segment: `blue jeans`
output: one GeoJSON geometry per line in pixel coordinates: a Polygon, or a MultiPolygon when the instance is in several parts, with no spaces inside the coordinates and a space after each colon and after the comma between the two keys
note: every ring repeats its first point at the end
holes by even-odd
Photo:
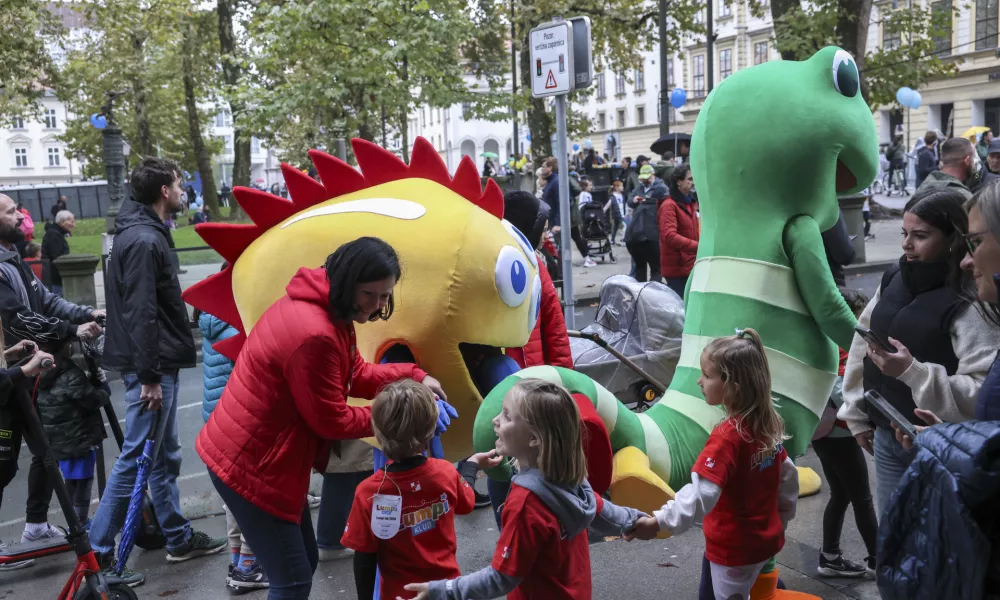
{"type": "Polygon", "coordinates": [[[896,439],[894,432],[891,428],[877,427],[874,436],[874,457],[876,473],[876,490],[878,509],[878,521],[883,519],[890,505],[891,496],[896,489],[903,475],[912,461],[914,453],[906,451],[896,439]]]}
{"type": "Polygon", "coordinates": [[[664,279],[664,281],[668,287],[680,296],[682,300],[683,300],[688,278],[687,276],[683,277],[669,277],[664,279]]]}
{"type": "Polygon", "coordinates": [[[167,549],[176,550],[191,538],[190,522],[181,512],[177,479],[180,473],[182,456],[177,427],[178,371],[162,376],[162,404],[158,420],[156,412],[144,410],[145,404],[140,402],[141,385],[134,373],[122,373],[125,389],[126,418],[123,448],[108,478],[104,495],[94,515],[90,533],[91,542],[95,551],[105,554],[113,552],[116,536],[124,523],[137,472],[137,460],[141,455],[147,437],[156,423],[154,457],[148,482],[155,513],[167,540],[167,549]]]}
{"type": "Polygon", "coordinates": [[[371,470],[361,472],[337,473],[323,473],[324,480],[316,530],[318,547],[326,549],[343,549],[340,541],[343,535],[352,506],[356,488],[359,484],[372,475],[371,470]]]}
{"type": "Polygon", "coordinates": [[[312,579],[318,563],[318,554],[311,516],[308,505],[303,497],[303,512],[300,524],[280,519],[259,508],[231,489],[209,470],[209,475],[217,491],[238,522],[246,539],[251,546],[269,581],[268,600],[307,599],[311,591],[312,579]]]}

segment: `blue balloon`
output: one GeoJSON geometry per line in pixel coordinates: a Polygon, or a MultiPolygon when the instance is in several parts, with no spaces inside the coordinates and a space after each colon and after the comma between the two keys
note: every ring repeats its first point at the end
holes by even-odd
{"type": "Polygon", "coordinates": [[[579,144],[574,143],[572,147],[573,151],[575,152],[579,151],[580,147],[579,144]]]}
{"type": "Polygon", "coordinates": [[[896,96],[897,102],[901,105],[905,107],[910,107],[912,95],[915,92],[910,88],[905,86],[898,89],[896,96]]]}
{"type": "Polygon", "coordinates": [[[675,88],[670,95],[670,104],[676,109],[681,108],[686,102],[687,96],[686,91],[682,88],[675,88]]]}
{"type": "Polygon", "coordinates": [[[529,133],[525,135],[525,137],[526,141],[531,142],[531,137],[530,133],[529,133]]]}
{"type": "Polygon", "coordinates": [[[910,95],[908,107],[912,109],[916,109],[920,107],[922,102],[922,97],[920,93],[915,90],[911,90],[911,95],[910,95]]]}
{"type": "Polygon", "coordinates": [[[592,148],[593,145],[591,140],[589,138],[584,141],[584,146],[587,150],[588,149],[592,148]]]}
{"type": "Polygon", "coordinates": [[[107,121],[106,117],[98,113],[94,113],[90,118],[90,122],[93,127],[100,130],[104,129],[107,125],[107,121]]]}

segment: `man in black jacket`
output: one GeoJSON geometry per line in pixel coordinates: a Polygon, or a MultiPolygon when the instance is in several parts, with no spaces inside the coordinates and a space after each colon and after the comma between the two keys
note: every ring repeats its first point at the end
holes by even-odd
{"type": "MultiPolygon", "coordinates": [[[[220,551],[226,544],[226,538],[212,538],[192,528],[180,508],[177,478],[181,469],[181,451],[177,427],[178,374],[181,368],[195,367],[196,355],[187,312],[172,257],[173,240],[165,219],[182,208],[181,169],[171,161],[148,157],[132,172],[130,181],[133,198],[123,202],[115,221],[116,230],[106,268],[105,288],[108,317],[102,366],[120,372],[125,386],[126,424],[124,447],[107,481],[106,490],[94,517],[89,536],[103,568],[113,568],[115,537],[123,525],[136,475],[136,462],[150,433],[157,440],[149,481],[155,513],[167,540],[167,562],[178,562],[220,551]]],[[[145,580],[140,574],[131,574],[133,586],[145,580]]]]}
{"type": "Polygon", "coordinates": [[[50,289],[55,295],[63,296],[62,279],[57,267],[51,262],[60,257],[71,252],[67,238],[75,227],[75,217],[69,210],[62,210],[57,213],[54,223],[45,223],[45,232],[41,248],[42,256],[45,260],[43,264],[43,280],[48,283],[50,289]]]}
{"type": "MultiPolygon", "coordinates": [[[[0,320],[2,324],[4,344],[9,347],[25,339],[39,345],[92,337],[100,333],[100,327],[93,321],[105,313],[88,306],[80,306],[66,301],[52,293],[37,279],[30,266],[22,262],[14,246],[24,239],[20,226],[23,216],[16,208],[16,203],[8,196],[0,194],[0,320]]],[[[29,470],[26,524],[22,540],[26,542],[61,536],[62,532],[48,524],[47,517],[53,489],[40,457],[33,457],[29,470]]],[[[21,413],[14,406],[0,406],[0,491],[13,480],[16,473],[22,433],[21,413]]],[[[33,561],[29,560],[2,566],[0,571],[29,566],[33,561]]]]}

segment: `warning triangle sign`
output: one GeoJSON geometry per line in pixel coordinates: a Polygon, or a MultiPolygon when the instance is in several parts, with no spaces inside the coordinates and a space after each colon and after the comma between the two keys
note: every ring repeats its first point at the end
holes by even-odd
{"type": "Polygon", "coordinates": [[[545,85],[545,89],[554,89],[558,87],[553,71],[550,69],[547,76],[545,85]]]}

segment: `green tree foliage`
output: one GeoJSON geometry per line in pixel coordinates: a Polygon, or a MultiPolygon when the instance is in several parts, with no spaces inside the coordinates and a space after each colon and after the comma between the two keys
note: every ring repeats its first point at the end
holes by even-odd
{"type": "Polygon", "coordinates": [[[46,3],[35,0],[3,0],[0,4],[0,75],[0,120],[7,123],[14,116],[38,116],[40,112],[39,100],[47,88],[53,88],[57,86],[56,73],[47,45],[59,43],[62,31],[59,21],[46,7],[46,3]]]}

